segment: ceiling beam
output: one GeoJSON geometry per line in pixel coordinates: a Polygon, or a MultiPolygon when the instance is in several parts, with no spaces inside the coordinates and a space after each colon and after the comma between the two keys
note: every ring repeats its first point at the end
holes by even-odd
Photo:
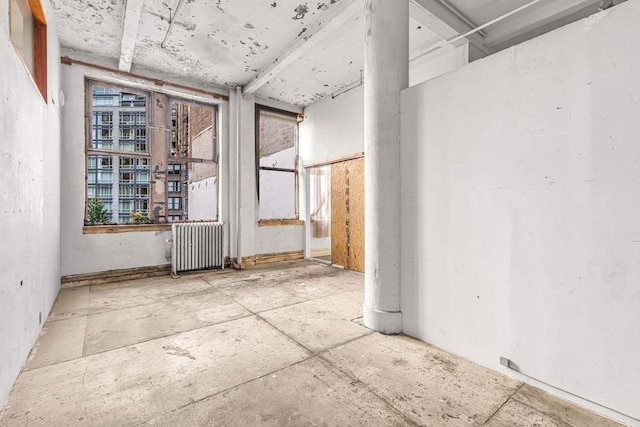
{"type": "Polygon", "coordinates": [[[141,15],[143,7],[143,0],[126,0],[125,12],[123,22],[123,26],[121,44],[119,64],[118,68],[122,71],[127,72],[131,70],[133,56],[141,20],[141,15]]]}
{"type": "Polygon", "coordinates": [[[243,94],[248,95],[253,94],[291,64],[305,54],[314,48],[323,40],[344,24],[355,15],[363,11],[363,0],[342,0],[337,3],[322,17],[305,31],[298,35],[296,39],[273,60],[257,74],[255,78],[243,87],[243,94]]]}
{"type": "Polygon", "coordinates": [[[486,46],[491,48],[506,42],[510,39],[529,32],[570,15],[591,6],[602,3],[602,0],[564,0],[560,2],[542,3],[539,7],[533,8],[526,12],[517,15],[511,19],[502,22],[492,27],[492,31],[484,40],[486,46]]]}
{"type": "Polygon", "coordinates": [[[458,35],[460,33],[420,5],[416,0],[410,0],[410,17],[424,27],[432,31],[445,40],[452,38],[458,35]]]}
{"type": "MultiPolygon", "coordinates": [[[[454,12],[450,6],[442,0],[415,0],[415,2],[427,11],[456,31],[456,35],[466,33],[475,28],[477,26],[467,18],[462,18],[460,12],[454,12]]],[[[467,38],[473,46],[485,55],[488,55],[492,53],[490,49],[484,44],[483,37],[481,34],[475,33],[468,36],[467,38]]]]}

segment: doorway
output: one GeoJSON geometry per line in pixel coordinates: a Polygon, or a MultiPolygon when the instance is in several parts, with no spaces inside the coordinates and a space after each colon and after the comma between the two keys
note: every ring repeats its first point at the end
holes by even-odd
{"type": "Polygon", "coordinates": [[[352,156],[307,167],[309,179],[309,217],[310,255],[312,259],[331,264],[355,271],[364,272],[364,159],[362,153],[352,156]]]}
{"type": "Polygon", "coordinates": [[[325,165],[323,166],[313,167],[309,169],[310,184],[310,200],[311,256],[312,258],[330,263],[332,262],[331,251],[331,165],[325,165]]]}

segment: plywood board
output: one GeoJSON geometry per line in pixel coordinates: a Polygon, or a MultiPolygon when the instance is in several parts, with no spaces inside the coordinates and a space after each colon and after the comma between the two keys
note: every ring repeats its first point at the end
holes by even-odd
{"type": "Polygon", "coordinates": [[[332,227],[331,233],[332,245],[332,262],[352,270],[363,272],[364,268],[364,162],[362,158],[331,164],[331,175],[332,227]]]}
{"type": "Polygon", "coordinates": [[[348,263],[347,233],[348,215],[347,209],[348,191],[348,187],[346,183],[346,168],[344,162],[331,164],[331,216],[332,222],[331,229],[332,263],[346,268],[348,263]]]}
{"type": "Polygon", "coordinates": [[[350,256],[348,268],[355,271],[364,272],[365,265],[364,258],[364,160],[362,158],[346,162],[349,172],[349,180],[350,190],[349,194],[350,204],[349,231],[350,256]]]}

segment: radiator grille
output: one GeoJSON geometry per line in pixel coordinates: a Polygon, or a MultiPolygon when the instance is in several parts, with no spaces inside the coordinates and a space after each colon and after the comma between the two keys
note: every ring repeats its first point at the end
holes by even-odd
{"type": "Polygon", "coordinates": [[[172,274],[176,277],[178,272],[183,271],[198,270],[214,268],[224,268],[223,243],[223,223],[215,222],[201,222],[197,223],[180,223],[172,224],[172,234],[173,238],[172,253],[172,274]]]}

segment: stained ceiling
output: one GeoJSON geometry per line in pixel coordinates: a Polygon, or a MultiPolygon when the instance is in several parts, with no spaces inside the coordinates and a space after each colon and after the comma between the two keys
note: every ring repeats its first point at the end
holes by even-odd
{"type": "MultiPolygon", "coordinates": [[[[363,0],[163,0],[51,0],[58,22],[60,42],[65,51],[120,62],[120,68],[129,67],[152,70],[177,79],[186,79],[207,86],[251,86],[257,95],[305,107],[359,80],[363,64],[364,25],[363,0]]],[[[411,0],[410,47],[412,58],[441,42],[531,2],[531,0],[411,0]]],[[[472,61],[597,11],[602,0],[538,0],[528,8],[470,37],[472,61]]]]}

